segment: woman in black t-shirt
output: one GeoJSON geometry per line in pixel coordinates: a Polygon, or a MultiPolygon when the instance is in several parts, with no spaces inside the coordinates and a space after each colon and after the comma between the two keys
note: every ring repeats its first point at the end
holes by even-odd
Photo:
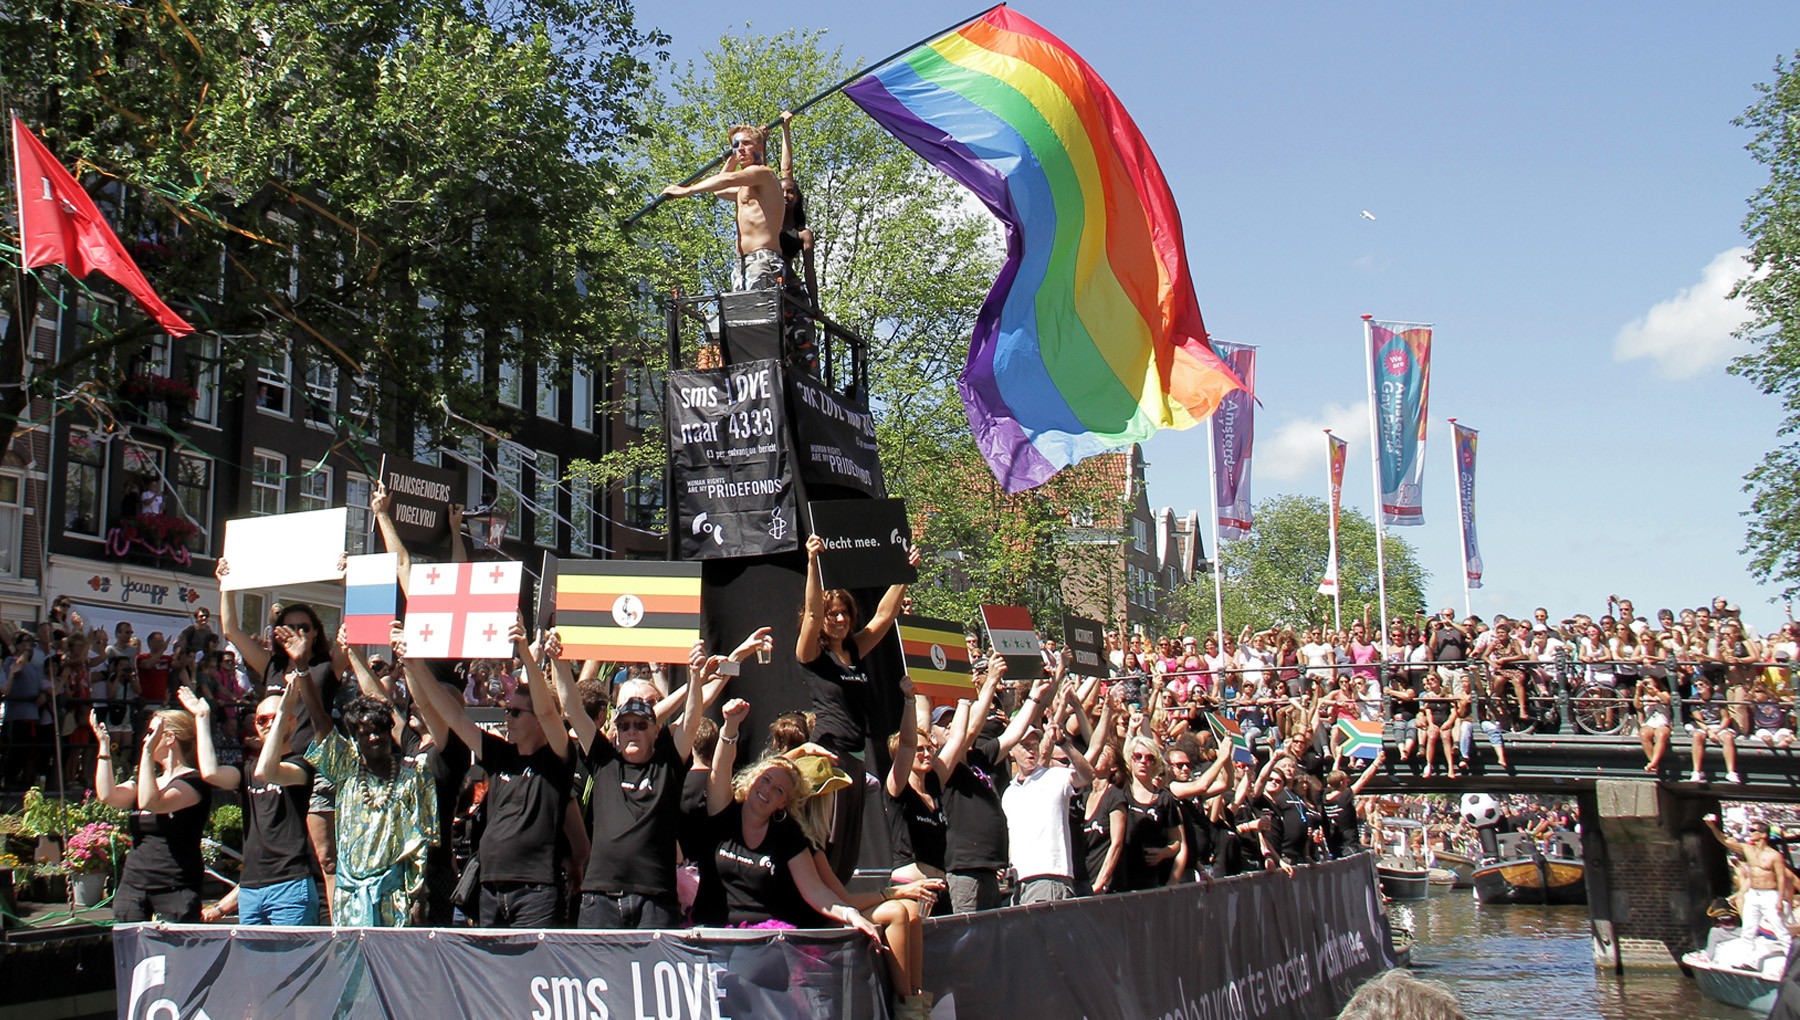
{"type": "Polygon", "coordinates": [[[776,755],[733,775],[739,731],[750,706],[736,698],[723,708],[723,720],[708,782],[708,830],[705,839],[711,851],[701,881],[716,883],[723,895],[726,917],[701,920],[745,928],[820,927],[822,918],[853,927],[879,940],[879,929],[857,909],[834,898],[820,878],[806,837],[789,812],[811,794],[806,779],[794,763],[776,755]]]}
{"type": "Polygon", "coordinates": [[[1155,741],[1137,734],[1126,741],[1125,750],[1130,779],[1126,798],[1127,820],[1124,847],[1112,888],[1121,892],[1156,888],[1174,883],[1185,867],[1187,847],[1177,800],[1160,782],[1165,761],[1155,741]]]}
{"type": "Polygon", "coordinates": [[[143,743],[137,772],[131,781],[114,784],[106,726],[97,713],[90,712],[90,723],[99,743],[99,759],[95,781],[97,798],[116,808],[130,810],[133,847],[126,860],[114,898],[114,919],[122,923],[160,919],[178,923],[200,922],[202,872],[201,837],[210,812],[210,797],[195,768],[197,731],[194,718],[186,711],[164,710],[153,714],[143,743]]]}
{"type": "MultiPolygon", "coordinates": [[[[833,829],[836,839],[827,853],[841,882],[850,876],[860,849],[865,771],[862,760],[870,734],[869,721],[870,705],[869,678],[864,661],[887,634],[899,612],[906,586],[900,583],[889,587],[866,624],[857,629],[858,609],[853,595],[844,589],[823,590],[818,557],[824,550],[824,540],[815,534],[807,540],[808,571],[795,654],[810,694],[816,720],[812,738],[834,754],[852,782],[836,798],[833,829]]],[[[921,557],[916,547],[909,551],[909,563],[916,568],[921,557]]]]}

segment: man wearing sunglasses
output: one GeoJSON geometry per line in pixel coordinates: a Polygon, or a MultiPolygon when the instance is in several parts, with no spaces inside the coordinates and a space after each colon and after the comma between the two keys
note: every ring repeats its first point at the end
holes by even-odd
{"type": "Polygon", "coordinates": [[[766,161],[767,131],[759,126],[739,124],[729,130],[730,145],[722,172],[691,185],[673,184],[662,192],[669,197],[683,197],[696,194],[714,194],[728,197],[735,202],[740,265],[732,283],[735,290],[777,289],[781,284],[782,263],[778,236],[785,217],[785,201],[778,176],[766,161]]]}
{"type": "Polygon", "coordinates": [[[410,688],[435,741],[442,747],[452,736],[470,749],[487,774],[490,787],[483,803],[485,822],[471,867],[478,867],[480,893],[472,913],[478,927],[539,929],[558,925],[560,912],[556,849],[570,793],[572,774],[568,735],[534,649],[527,643],[522,620],[516,620],[509,632],[526,677],[505,699],[505,737],[479,729],[446,687],[434,682],[412,659],[407,662],[414,672],[410,688]]]}

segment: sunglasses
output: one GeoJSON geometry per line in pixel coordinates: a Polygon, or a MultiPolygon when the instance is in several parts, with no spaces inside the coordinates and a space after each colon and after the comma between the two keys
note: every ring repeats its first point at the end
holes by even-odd
{"type": "Polygon", "coordinates": [[[616,729],[621,732],[649,731],[651,727],[651,721],[637,717],[629,717],[616,721],[616,729]]]}
{"type": "Polygon", "coordinates": [[[1155,761],[1157,757],[1153,754],[1145,753],[1133,753],[1130,760],[1144,762],[1155,761]]]}
{"type": "Polygon", "coordinates": [[[1183,761],[1172,761],[1167,764],[1172,769],[1188,769],[1192,767],[1191,762],[1183,761]]]}

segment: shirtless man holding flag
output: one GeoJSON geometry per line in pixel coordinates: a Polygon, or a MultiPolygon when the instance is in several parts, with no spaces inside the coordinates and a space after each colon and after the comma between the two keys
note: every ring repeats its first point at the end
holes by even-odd
{"type": "Polygon", "coordinates": [[[766,162],[767,130],[742,123],[729,129],[730,149],[721,172],[691,185],[673,184],[664,189],[663,194],[673,198],[699,194],[727,195],[735,202],[740,264],[732,282],[735,290],[770,289],[780,287],[783,265],[778,236],[785,214],[785,201],[777,173],[766,162]]]}

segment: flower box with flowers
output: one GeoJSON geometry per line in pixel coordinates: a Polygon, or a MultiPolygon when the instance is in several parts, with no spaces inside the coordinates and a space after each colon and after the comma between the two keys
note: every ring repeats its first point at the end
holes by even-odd
{"type": "Polygon", "coordinates": [[[163,513],[140,513],[132,518],[128,518],[120,523],[128,539],[135,540],[152,549],[178,549],[186,545],[199,529],[194,524],[179,516],[163,513]]]}
{"type": "Polygon", "coordinates": [[[142,416],[161,420],[176,428],[185,427],[191,418],[191,409],[198,397],[198,391],[187,380],[151,373],[132,375],[119,386],[118,394],[127,406],[137,411],[142,416]]]}
{"type": "Polygon", "coordinates": [[[122,860],[132,845],[129,837],[118,827],[106,822],[90,822],[70,836],[64,848],[63,860],[71,872],[89,874],[113,871],[116,862],[122,860]]]}

